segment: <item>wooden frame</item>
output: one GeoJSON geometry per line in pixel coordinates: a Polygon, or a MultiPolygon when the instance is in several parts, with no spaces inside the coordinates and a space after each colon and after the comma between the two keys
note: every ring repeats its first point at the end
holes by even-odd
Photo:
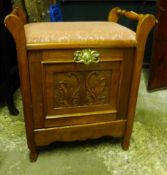
{"type": "MultiPolygon", "coordinates": [[[[80,130],[83,134],[80,136],[76,134],[76,138],[80,138],[82,140],[89,138],[97,138],[106,135],[110,132],[109,127],[116,128],[111,131],[114,133],[109,135],[116,136],[123,136],[122,147],[126,150],[129,146],[129,141],[131,136],[135,112],[138,90],[140,79],[140,75],[142,67],[145,46],[147,37],[150,31],[154,25],[156,20],[154,16],[149,14],[143,15],[132,12],[128,12],[117,7],[110,11],[108,18],[108,21],[117,22],[120,15],[122,15],[132,20],[137,20],[138,22],[136,33],[137,44],[134,55],[134,61],[132,75],[132,81],[130,87],[130,92],[127,113],[127,120],[118,121],[114,122],[102,123],[99,126],[93,125],[92,126],[88,125],[84,128],[89,130],[92,128],[96,131],[100,127],[104,129],[106,126],[106,129],[103,133],[97,132],[96,135],[88,136],[88,134],[83,133],[84,127],[80,125],[80,130]],[[125,128],[125,130],[118,130],[119,127],[125,128]],[[114,124],[117,123],[117,125],[114,124]]],[[[32,47],[26,45],[26,39],[24,30],[24,26],[27,22],[24,14],[20,8],[16,8],[13,12],[6,17],[5,22],[6,26],[13,36],[15,40],[17,49],[19,69],[22,95],[23,99],[24,115],[26,128],[27,140],[28,146],[30,150],[30,160],[34,162],[37,158],[37,145],[42,145],[43,142],[46,143],[46,140],[41,140],[40,132],[43,132],[46,137],[52,133],[52,129],[40,130],[34,130],[34,124],[33,113],[32,98],[30,80],[28,50],[31,51],[32,47]]],[[[54,136],[53,140],[59,140],[58,134],[62,135],[62,131],[58,129],[53,132],[58,136],[54,136]]],[[[45,48],[42,46],[37,44],[34,48],[41,50],[41,49],[48,49],[54,46],[49,45],[45,48]]],[[[78,128],[70,128],[69,126],[69,131],[73,134],[78,128]]],[[[68,138],[65,136],[61,139],[67,141],[76,139],[72,138],[68,138]]],[[[77,43],[72,43],[73,47],[77,48],[77,43]]],[[[62,47],[70,48],[71,46],[66,45],[62,47]]],[[[126,47],[120,43],[119,43],[120,47],[126,47]]],[[[67,131],[66,126],[64,129],[66,133],[67,131]]],[[[98,47],[104,47],[104,44],[98,47]]],[[[106,45],[106,47],[110,47],[106,45]]]]}

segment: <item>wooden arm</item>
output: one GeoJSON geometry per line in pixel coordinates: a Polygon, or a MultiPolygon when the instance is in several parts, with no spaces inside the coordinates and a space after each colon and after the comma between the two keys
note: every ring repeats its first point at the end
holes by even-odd
{"type": "Polygon", "coordinates": [[[156,22],[156,17],[155,19],[154,15],[148,14],[138,14],[132,11],[121,10],[120,8],[116,7],[111,10],[108,16],[108,20],[112,22],[118,22],[118,20],[120,16],[124,16],[132,20],[137,20],[138,22],[136,32],[137,47],[135,49],[135,55],[133,71],[132,75],[132,85],[130,91],[130,96],[133,98],[130,98],[129,103],[127,115],[128,115],[127,126],[125,132],[125,142],[123,142],[123,146],[124,148],[128,148],[129,144],[129,140],[131,135],[132,127],[132,125],[134,118],[137,95],[138,95],[138,91],[140,80],[140,76],[143,62],[145,47],[148,35],[155,24],[156,22]],[[131,107],[134,106],[133,108],[131,107]]]}
{"type": "MultiPolygon", "coordinates": [[[[145,15],[152,15],[150,14],[137,14],[136,12],[132,11],[127,11],[123,9],[118,8],[120,7],[116,7],[112,9],[109,13],[108,17],[108,21],[117,22],[120,16],[124,16],[132,20],[138,20],[138,21],[142,19],[145,15]]],[[[158,21],[159,20],[155,19],[155,22],[158,23],[158,21]]]]}
{"type": "Polygon", "coordinates": [[[109,13],[108,17],[108,21],[117,22],[121,14],[121,16],[124,16],[132,20],[141,20],[139,19],[143,18],[144,15],[142,14],[138,14],[132,11],[128,11],[120,9],[119,7],[116,7],[112,9],[109,13]]]}
{"type": "Polygon", "coordinates": [[[120,16],[124,16],[132,20],[137,20],[138,22],[136,32],[136,38],[138,42],[139,42],[139,41],[141,37],[142,33],[146,33],[144,34],[146,38],[150,31],[152,29],[156,22],[158,22],[154,16],[155,15],[147,14],[138,14],[132,11],[128,11],[120,9],[119,7],[116,7],[112,9],[109,13],[108,17],[108,21],[115,22],[117,23],[119,19],[120,16]],[[147,23],[148,21],[148,25],[147,23]],[[145,31],[144,29],[145,27],[145,31]]]}
{"type": "Polygon", "coordinates": [[[35,144],[33,140],[31,139],[33,136],[33,132],[32,134],[33,128],[32,120],[33,122],[32,115],[32,109],[31,94],[29,89],[31,88],[29,81],[26,81],[30,79],[29,75],[28,64],[27,54],[26,43],[26,39],[25,35],[24,26],[26,23],[26,18],[22,9],[20,8],[16,8],[8,15],[6,17],[4,21],[5,25],[9,31],[12,35],[15,40],[17,51],[17,55],[19,71],[21,85],[21,89],[23,100],[24,114],[25,124],[26,125],[27,140],[29,140],[28,145],[31,151],[32,149],[35,155],[36,152],[34,144],[35,146],[35,144]],[[28,108],[26,107],[27,105],[28,107],[28,108]]]}

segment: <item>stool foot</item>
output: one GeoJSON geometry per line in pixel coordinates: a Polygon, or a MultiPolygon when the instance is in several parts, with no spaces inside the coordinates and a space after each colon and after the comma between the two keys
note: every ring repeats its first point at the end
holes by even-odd
{"type": "Polygon", "coordinates": [[[123,138],[122,143],[121,145],[123,150],[128,150],[130,145],[130,144],[129,140],[125,139],[126,138],[123,138]]]}
{"type": "Polygon", "coordinates": [[[30,151],[29,156],[31,162],[35,162],[37,159],[38,155],[37,151],[30,151]]]}

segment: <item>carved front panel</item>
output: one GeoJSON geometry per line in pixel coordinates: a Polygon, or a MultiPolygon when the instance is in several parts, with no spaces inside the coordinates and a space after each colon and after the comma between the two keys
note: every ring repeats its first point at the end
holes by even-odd
{"type": "Polygon", "coordinates": [[[54,92],[54,97],[53,95],[54,101],[54,107],[75,107],[79,106],[96,105],[105,104],[109,103],[109,95],[111,83],[111,71],[89,71],[87,72],[80,72],[58,73],[54,73],[54,88],[53,86],[54,92]]]}
{"type": "Polygon", "coordinates": [[[44,111],[46,116],[50,116],[66,114],[83,113],[87,112],[100,111],[105,111],[109,110],[116,111],[117,109],[117,104],[119,92],[121,68],[121,61],[115,62],[107,62],[95,64],[86,65],[69,63],[63,64],[47,63],[43,63],[43,69],[44,103],[45,109],[44,111]]]}

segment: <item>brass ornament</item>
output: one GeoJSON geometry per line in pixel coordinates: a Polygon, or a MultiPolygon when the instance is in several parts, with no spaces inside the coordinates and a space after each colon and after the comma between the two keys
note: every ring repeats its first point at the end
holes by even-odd
{"type": "Polygon", "coordinates": [[[95,50],[88,49],[84,49],[82,50],[78,50],[74,52],[74,62],[79,63],[89,64],[92,63],[98,63],[100,59],[100,53],[99,53],[95,50]]]}

